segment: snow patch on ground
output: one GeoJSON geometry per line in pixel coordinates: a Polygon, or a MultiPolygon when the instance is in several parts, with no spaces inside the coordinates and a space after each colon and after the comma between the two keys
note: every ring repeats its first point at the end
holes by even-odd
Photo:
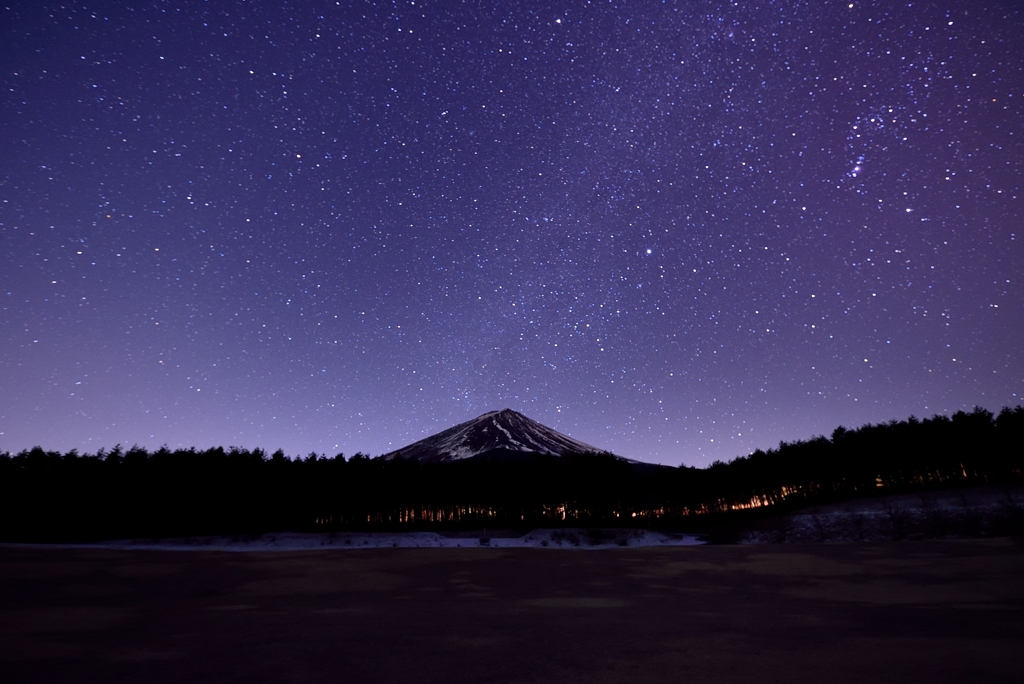
{"type": "Polygon", "coordinates": [[[806,509],[788,515],[761,521],[740,536],[739,543],[783,543],[880,541],[910,539],[966,538],[1020,534],[1024,527],[1024,488],[1020,485],[1001,486],[986,486],[952,490],[914,493],[851,501],[806,509]]]}
{"type": "Polygon", "coordinates": [[[93,544],[72,544],[50,545],[65,548],[82,548],[251,552],[319,550],[340,550],[394,548],[514,548],[581,549],[603,549],[637,547],[691,546],[704,544],[696,536],[643,530],[601,529],[539,529],[520,536],[504,533],[473,532],[469,533],[404,532],[400,533],[373,532],[297,533],[276,533],[253,536],[197,537],[182,539],[142,539],[109,541],[93,544]]]}

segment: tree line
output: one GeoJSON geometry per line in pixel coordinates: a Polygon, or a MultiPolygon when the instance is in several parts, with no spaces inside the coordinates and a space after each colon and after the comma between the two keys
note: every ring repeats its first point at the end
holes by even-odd
{"type": "Polygon", "coordinates": [[[535,454],[504,453],[440,464],[339,455],[289,459],[282,453],[238,448],[127,450],[117,447],[92,454],[48,452],[38,447],[15,454],[0,453],[0,541],[61,541],[257,534],[278,531],[327,531],[366,529],[533,528],[539,526],[664,526],[697,530],[716,521],[777,513],[850,498],[971,485],[1020,482],[1024,473],[1024,407],[1005,408],[997,415],[981,410],[834,430],[831,436],[787,443],[703,469],[636,464],[608,455],[581,454],[558,457],[535,454]]]}

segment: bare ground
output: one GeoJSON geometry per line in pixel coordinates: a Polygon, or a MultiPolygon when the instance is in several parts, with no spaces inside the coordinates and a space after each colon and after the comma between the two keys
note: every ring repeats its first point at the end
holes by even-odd
{"type": "Polygon", "coordinates": [[[1018,682],[1024,665],[1024,549],[1017,540],[990,539],[829,544],[618,548],[580,553],[545,549],[443,548],[234,553],[191,551],[0,547],[0,671],[4,682],[445,682],[931,682],[1018,682]]]}

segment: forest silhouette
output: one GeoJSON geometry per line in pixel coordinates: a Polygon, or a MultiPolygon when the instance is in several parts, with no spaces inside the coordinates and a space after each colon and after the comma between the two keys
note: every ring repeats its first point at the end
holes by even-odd
{"type": "Polygon", "coordinates": [[[148,451],[142,448],[101,450],[91,455],[30,450],[0,454],[0,542],[45,542],[257,534],[286,531],[457,529],[530,529],[541,526],[650,527],[692,530],[856,498],[987,484],[1019,483],[1024,472],[1024,407],[1004,408],[997,416],[981,408],[951,415],[835,429],[831,436],[787,443],[705,468],[660,466],[635,463],[609,455],[580,454],[565,456],[494,452],[456,462],[434,464],[343,455],[289,459],[281,452],[227,448],[148,451]]]}

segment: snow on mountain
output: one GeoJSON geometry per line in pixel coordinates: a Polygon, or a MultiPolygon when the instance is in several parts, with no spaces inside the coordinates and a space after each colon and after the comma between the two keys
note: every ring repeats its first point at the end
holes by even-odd
{"type": "Polygon", "coordinates": [[[399,458],[412,459],[424,462],[443,462],[471,458],[497,449],[516,452],[530,452],[560,456],[569,453],[607,453],[602,450],[551,429],[511,409],[487,413],[395,451],[382,455],[387,460],[399,458]]]}

